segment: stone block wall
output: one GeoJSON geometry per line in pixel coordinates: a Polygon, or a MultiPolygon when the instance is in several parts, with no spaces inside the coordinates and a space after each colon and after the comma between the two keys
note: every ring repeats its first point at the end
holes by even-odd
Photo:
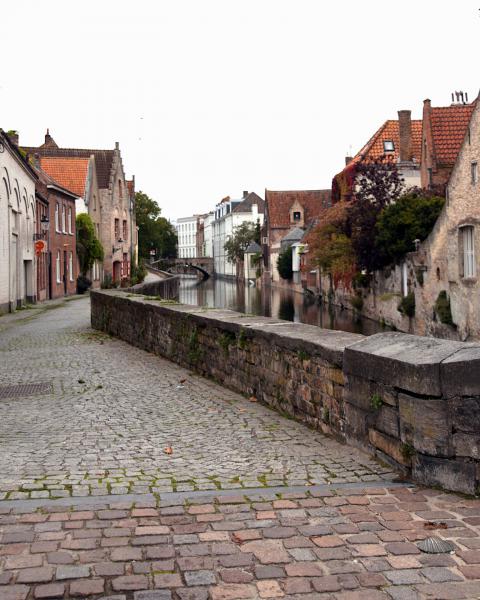
{"type": "Polygon", "coordinates": [[[161,355],[322,431],[346,442],[360,446],[398,467],[418,482],[472,494],[478,493],[480,477],[480,344],[468,344],[391,332],[368,337],[275,319],[241,314],[227,310],[199,308],[152,300],[118,291],[92,291],[92,326],[146,350],[161,355]]]}

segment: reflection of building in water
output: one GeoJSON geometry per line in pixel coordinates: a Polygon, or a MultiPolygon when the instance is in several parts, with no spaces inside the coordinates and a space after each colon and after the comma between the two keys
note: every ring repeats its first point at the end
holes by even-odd
{"type": "Polygon", "coordinates": [[[181,303],[216,308],[225,308],[249,314],[269,316],[295,322],[300,322],[325,328],[342,330],[370,335],[382,331],[381,327],[377,322],[366,319],[359,321],[355,319],[353,313],[347,310],[341,310],[325,304],[320,305],[314,300],[299,293],[273,287],[258,288],[234,281],[215,279],[200,282],[195,278],[182,276],[179,299],[181,303]]]}

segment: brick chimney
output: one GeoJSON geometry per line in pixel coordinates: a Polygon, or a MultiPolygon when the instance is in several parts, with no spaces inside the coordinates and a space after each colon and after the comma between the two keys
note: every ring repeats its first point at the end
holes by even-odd
{"type": "Polygon", "coordinates": [[[346,156],[345,159],[345,165],[346,167],[349,163],[350,164],[353,159],[353,157],[351,156],[346,156]]]}
{"type": "Polygon", "coordinates": [[[45,135],[44,147],[45,146],[57,148],[59,148],[58,147],[52,136],[50,135],[49,130],[48,128],[45,135]]]}
{"type": "Polygon", "coordinates": [[[412,157],[411,151],[412,141],[411,114],[411,110],[398,110],[399,131],[400,145],[399,151],[400,155],[400,162],[410,161],[412,157]]]}
{"type": "Polygon", "coordinates": [[[248,196],[249,192],[247,191],[243,191],[243,198],[246,198],[248,196]]]}

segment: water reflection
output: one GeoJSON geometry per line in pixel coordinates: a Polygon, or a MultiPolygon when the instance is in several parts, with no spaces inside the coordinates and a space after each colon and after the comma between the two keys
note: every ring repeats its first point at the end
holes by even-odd
{"type": "Polygon", "coordinates": [[[324,328],[341,330],[369,335],[383,331],[380,324],[369,319],[355,319],[351,311],[343,310],[325,305],[320,305],[311,297],[290,291],[277,288],[265,288],[261,289],[237,282],[210,279],[204,282],[200,282],[194,277],[185,276],[181,279],[179,301],[186,304],[219,308],[227,308],[244,313],[274,317],[290,321],[311,324],[324,328]]]}

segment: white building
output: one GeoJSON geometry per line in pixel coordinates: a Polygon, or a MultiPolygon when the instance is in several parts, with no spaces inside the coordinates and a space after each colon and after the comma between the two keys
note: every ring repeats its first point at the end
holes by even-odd
{"type": "Polygon", "coordinates": [[[258,195],[253,192],[249,193],[245,191],[242,198],[234,200],[229,197],[222,200],[215,208],[214,218],[212,223],[213,235],[213,246],[214,268],[215,275],[219,277],[233,278],[237,276],[237,266],[228,260],[224,246],[226,241],[232,236],[235,228],[245,221],[255,223],[259,222],[260,226],[263,226],[264,212],[264,201],[258,195]]]}
{"type": "Polygon", "coordinates": [[[209,212],[204,218],[204,229],[203,252],[203,257],[213,257],[213,224],[215,217],[213,212],[209,212]]]}
{"type": "Polygon", "coordinates": [[[176,225],[178,240],[178,258],[197,258],[197,225],[198,217],[194,215],[189,217],[185,217],[177,219],[176,225]]]}
{"type": "Polygon", "coordinates": [[[0,130],[0,312],[13,310],[28,301],[34,301],[36,295],[35,284],[34,253],[35,213],[35,187],[36,175],[15,145],[3,130],[0,130]]]}

